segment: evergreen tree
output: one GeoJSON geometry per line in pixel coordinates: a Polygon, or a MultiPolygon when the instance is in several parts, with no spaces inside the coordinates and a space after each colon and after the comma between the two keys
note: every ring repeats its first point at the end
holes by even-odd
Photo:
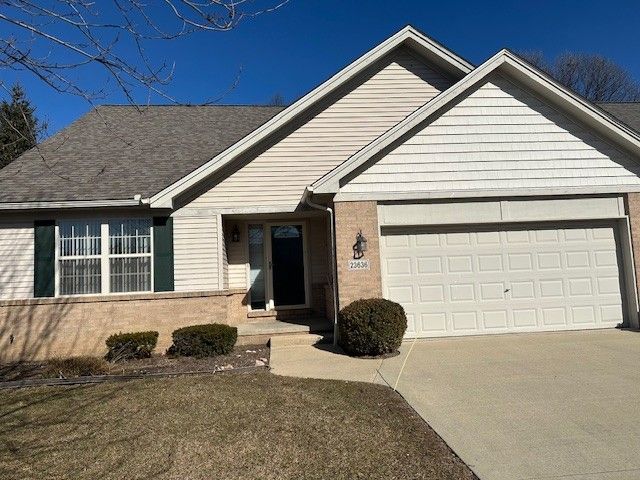
{"type": "Polygon", "coordinates": [[[0,104],[0,168],[4,167],[10,163],[27,150],[35,146],[40,135],[47,126],[39,121],[34,114],[35,109],[27,98],[23,89],[19,84],[15,84],[11,90],[11,97],[9,101],[3,100],[0,104]]]}

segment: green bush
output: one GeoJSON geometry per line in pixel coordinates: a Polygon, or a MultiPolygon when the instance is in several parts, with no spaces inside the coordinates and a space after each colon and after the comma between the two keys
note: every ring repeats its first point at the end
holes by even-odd
{"type": "Polygon", "coordinates": [[[61,359],[50,359],[44,364],[43,376],[47,378],[68,378],[82,376],[86,376],[105,375],[109,373],[109,365],[104,359],[86,356],[73,357],[61,359]]]}
{"type": "Polygon", "coordinates": [[[237,340],[237,328],[221,324],[201,324],[182,328],[175,330],[172,334],[173,344],[167,353],[175,355],[203,357],[227,354],[231,352],[237,340]]]}
{"type": "Polygon", "coordinates": [[[339,344],[348,354],[358,356],[377,356],[397,351],[401,343],[407,327],[407,320],[403,307],[395,302],[380,298],[358,300],[346,306],[338,314],[338,324],[339,344]]]}
{"type": "Polygon", "coordinates": [[[111,335],[106,341],[106,345],[108,349],[106,359],[110,361],[115,361],[133,359],[146,358],[150,357],[153,350],[156,346],[159,334],[157,331],[147,331],[143,332],[121,333],[111,335]]]}

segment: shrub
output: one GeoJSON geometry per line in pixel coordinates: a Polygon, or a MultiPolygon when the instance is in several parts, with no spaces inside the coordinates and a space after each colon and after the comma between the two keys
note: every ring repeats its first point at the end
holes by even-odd
{"type": "Polygon", "coordinates": [[[103,359],[95,357],[85,356],[80,356],[61,359],[51,359],[46,362],[44,366],[43,375],[48,378],[66,378],[84,376],[105,375],[109,373],[109,364],[103,359]]]}
{"type": "Polygon", "coordinates": [[[147,331],[143,332],[121,333],[111,335],[106,341],[106,345],[108,349],[106,359],[110,361],[115,361],[133,359],[146,358],[150,357],[153,350],[156,346],[159,334],[157,331],[147,331]]]}
{"type": "Polygon", "coordinates": [[[201,324],[182,328],[175,330],[172,334],[173,344],[167,353],[178,355],[203,357],[230,353],[235,345],[237,338],[237,328],[221,324],[201,324]]]}
{"type": "Polygon", "coordinates": [[[397,351],[401,343],[407,327],[407,320],[403,307],[395,302],[380,298],[358,300],[346,306],[339,312],[338,321],[339,344],[348,354],[358,356],[377,356],[397,351]]]}

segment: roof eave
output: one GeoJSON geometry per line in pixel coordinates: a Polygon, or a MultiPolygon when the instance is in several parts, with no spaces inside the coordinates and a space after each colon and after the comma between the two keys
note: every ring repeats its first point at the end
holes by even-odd
{"type": "Polygon", "coordinates": [[[11,202],[0,202],[0,211],[31,210],[57,209],[92,208],[136,207],[145,206],[147,202],[142,199],[117,199],[115,200],[74,200],[52,201],[11,202]]]}

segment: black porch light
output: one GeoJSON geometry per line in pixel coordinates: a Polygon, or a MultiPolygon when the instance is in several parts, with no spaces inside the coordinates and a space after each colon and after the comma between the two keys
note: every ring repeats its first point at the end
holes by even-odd
{"type": "Polygon", "coordinates": [[[367,240],[362,233],[361,229],[356,236],[356,242],[354,246],[354,250],[357,255],[357,258],[361,258],[367,250],[367,240]]]}
{"type": "Polygon", "coordinates": [[[232,231],[232,242],[237,243],[240,241],[240,233],[239,229],[237,225],[234,225],[234,227],[232,231]]]}

